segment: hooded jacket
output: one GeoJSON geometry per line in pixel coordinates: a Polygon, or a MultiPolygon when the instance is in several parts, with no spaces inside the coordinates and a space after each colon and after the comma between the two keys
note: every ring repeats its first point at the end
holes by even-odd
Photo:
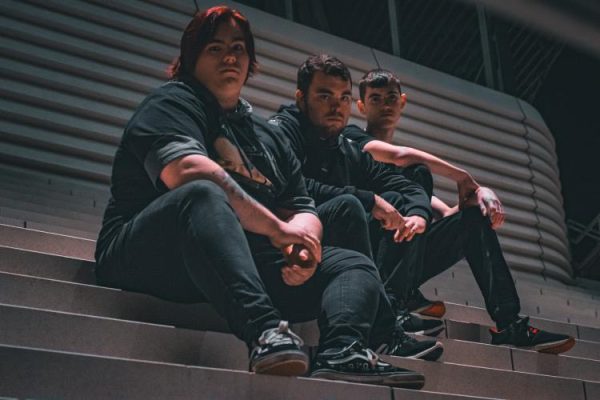
{"type": "Polygon", "coordinates": [[[299,163],[287,144],[275,128],[263,119],[254,115],[250,104],[241,99],[233,112],[225,112],[220,106],[212,93],[197,81],[191,78],[167,82],[148,95],[138,107],[126,126],[113,163],[111,182],[111,196],[105,212],[97,247],[100,252],[119,231],[121,227],[155,199],[169,191],[160,178],[161,169],[174,160],[187,155],[203,155],[220,163],[245,191],[272,211],[287,210],[294,213],[305,212],[316,214],[313,200],[308,196],[299,163]],[[225,144],[225,149],[242,161],[232,169],[217,147],[216,143],[225,144]]]}
{"type": "Polygon", "coordinates": [[[392,191],[403,195],[404,204],[400,212],[406,216],[419,215],[429,222],[432,214],[429,197],[422,187],[403,176],[397,167],[375,161],[370,154],[363,152],[360,144],[340,134],[335,140],[324,140],[319,137],[317,132],[308,119],[294,104],[289,106],[281,106],[277,113],[269,119],[269,123],[277,126],[290,142],[290,146],[302,165],[302,171],[305,177],[309,195],[313,197],[317,205],[342,194],[353,194],[360,200],[367,212],[371,211],[374,205],[374,195],[392,191]]]}

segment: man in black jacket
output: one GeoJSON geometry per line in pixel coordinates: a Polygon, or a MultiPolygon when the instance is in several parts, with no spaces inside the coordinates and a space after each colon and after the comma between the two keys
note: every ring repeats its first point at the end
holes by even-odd
{"type": "MultiPolygon", "coordinates": [[[[401,175],[396,167],[376,162],[355,143],[340,135],[348,120],[352,104],[350,76],[346,67],[337,59],[324,55],[311,57],[299,68],[296,106],[282,106],[279,111],[269,122],[279,127],[289,140],[292,148],[301,162],[309,193],[320,207],[323,202],[340,195],[352,195],[359,199],[369,222],[367,227],[372,253],[392,298],[401,303],[419,274],[422,262],[424,241],[421,235],[431,218],[430,197],[422,187],[401,175]]],[[[422,320],[398,309],[401,325],[409,332],[435,334],[444,328],[440,320],[422,320]]]]}
{"type": "MultiPolygon", "coordinates": [[[[465,258],[470,267],[483,296],[489,314],[496,324],[496,329],[491,330],[493,344],[510,344],[546,352],[558,353],[568,350],[574,341],[567,335],[551,333],[530,326],[527,317],[519,318],[520,301],[508,266],[504,258],[496,231],[504,223],[504,209],[499,199],[491,189],[479,186],[469,172],[422,150],[391,144],[399,120],[407,101],[407,95],[402,92],[399,78],[387,70],[376,69],[365,73],[359,84],[358,110],[366,116],[367,124],[365,131],[354,125],[348,125],[342,134],[359,143],[362,149],[372,155],[375,159],[401,167],[416,179],[423,179],[423,172],[416,172],[415,164],[429,167],[431,171],[456,182],[460,206],[450,207],[438,198],[432,196],[432,207],[438,218],[427,231],[427,242],[422,275],[416,284],[420,285],[465,258]]],[[[416,286],[409,302],[409,309],[423,309],[429,313],[444,309],[442,302],[431,302],[422,296],[416,286]]],[[[425,185],[431,184],[431,178],[427,176],[425,185]]]]}

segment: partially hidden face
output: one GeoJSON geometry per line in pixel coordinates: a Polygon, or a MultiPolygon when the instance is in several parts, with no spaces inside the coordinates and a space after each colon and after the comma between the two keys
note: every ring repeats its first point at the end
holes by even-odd
{"type": "Polygon", "coordinates": [[[210,90],[215,95],[222,93],[239,92],[244,84],[248,73],[249,63],[249,57],[246,47],[243,33],[236,22],[233,19],[223,22],[218,26],[213,38],[208,43],[198,57],[195,68],[194,73],[195,78],[210,90]]]}
{"type": "Polygon", "coordinates": [[[350,116],[352,103],[351,82],[343,79],[337,76],[328,75],[318,70],[314,75],[308,88],[307,93],[297,92],[297,101],[298,105],[318,131],[321,138],[327,138],[336,137],[347,124],[350,116]]]}
{"type": "Polygon", "coordinates": [[[391,84],[380,88],[367,87],[365,91],[364,101],[359,106],[360,111],[365,115],[368,124],[372,126],[380,126],[395,125],[398,121],[400,117],[406,101],[406,97],[399,90],[397,84],[391,84]]]}

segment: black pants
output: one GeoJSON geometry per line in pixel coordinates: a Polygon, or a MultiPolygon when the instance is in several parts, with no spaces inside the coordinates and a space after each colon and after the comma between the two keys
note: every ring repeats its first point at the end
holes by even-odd
{"type": "Polygon", "coordinates": [[[520,301],[509,269],[503,256],[496,232],[491,227],[489,218],[483,216],[478,207],[469,207],[458,213],[435,222],[430,227],[424,236],[426,241],[422,271],[417,283],[418,286],[449,268],[461,259],[465,258],[482,293],[488,313],[500,328],[517,319],[520,308],[520,301]]]}
{"type": "MultiPolygon", "coordinates": [[[[100,284],[149,294],[169,300],[183,302],[210,302],[227,321],[233,333],[251,346],[263,330],[276,326],[281,318],[294,322],[317,318],[321,332],[320,345],[322,349],[342,346],[358,339],[368,344],[376,319],[383,288],[376,269],[369,258],[354,251],[325,246],[323,250],[322,261],[313,277],[299,287],[288,287],[281,278],[280,269],[285,263],[281,252],[272,246],[266,237],[244,232],[222,189],[209,181],[193,181],[162,195],[124,225],[105,248],[98,251],[96,275],[100,284]]],[[[389,334],[393,328],[393,319],[376,323],[383,335],[389,334]]]]}
{"type": "MultiPolygon", "coordinates": [[[[431,224],[424,235],[414,237],[420,241],[412,247],[388,251],[393,257],[384,256],[384,261],[377,260],[377,266],[387,270],[386,287],[391,288],[398,298],[403,299],[408,294],[401,289],[407,287],[406,282],[412,282],[413,288],[416,288],[428,280],[449,268],[465,257],[483,295],[487,311],[499,327],[503,327],[516,319],[520,310],[520,301],[509,269],[504,258],[496,233],[491,227],[489,219],[483,216],[478,207],[471,207],[451,216],[439,220],[431,224]],[[395,267],[392,259],[397,256],[396,252],[404,252],[403,257],[408,257],[408,264],[414,263],[415,268],[411,268],[404,259],[399,261],[395,267]],[[393,274],[390,280],[389,274],[393,274]]],[[[410,179],[422,185],[428,194],[432,195],[433,181],[430,171],[423,165],[416,165],[405,169],[403,173],[410,179]]],[[[388,194],[387,200],[402,212],[402,200],[400,195],[388,194]]]]}

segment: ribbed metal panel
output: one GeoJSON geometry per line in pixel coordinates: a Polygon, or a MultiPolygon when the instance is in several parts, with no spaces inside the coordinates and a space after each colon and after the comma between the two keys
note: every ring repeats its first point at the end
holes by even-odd
{"type": "MultiPolygon", "coordinates": [[[[137,105],[150,90],[164,81],[166,65],[177,55],[181,31],[194,11],[193,0],[66,1],[50,0],[5,1],[0,2],[0,23],[3,27],[0,42],[0,161],[107,184],[109,180],[112,158],[124,125],[137,105]]],[[[481,183],[495,189],[506,206],[508,221],[500,231],[501,241],[511,267],[566,280],[571,273],[554,141],[538,112],[525,102],[391,56],[252,9],[234,4],[248,16],[255,31],[260,73],[249,81],[244,93],[259,114],[266,116],[274,112],[280,104],[292,102],[297,67],[310,53],[327,52],[338,56],[348,64],[356,82],[365,71],[376,66],[375,56],[382,66],[399,72],[410,101],[396,136],[397,143],[420,148],[442,157],[471,171],[481,183]]],[[[438,196],[452,203],[456,202],[455,185],[446,179],[436,179],[438,196]]],[[[354,109],[351,121],[363,125],[362,117],[354,109]]],[[[212,5],[206,1],[199,1],[201,7],[212,5]]]]}

